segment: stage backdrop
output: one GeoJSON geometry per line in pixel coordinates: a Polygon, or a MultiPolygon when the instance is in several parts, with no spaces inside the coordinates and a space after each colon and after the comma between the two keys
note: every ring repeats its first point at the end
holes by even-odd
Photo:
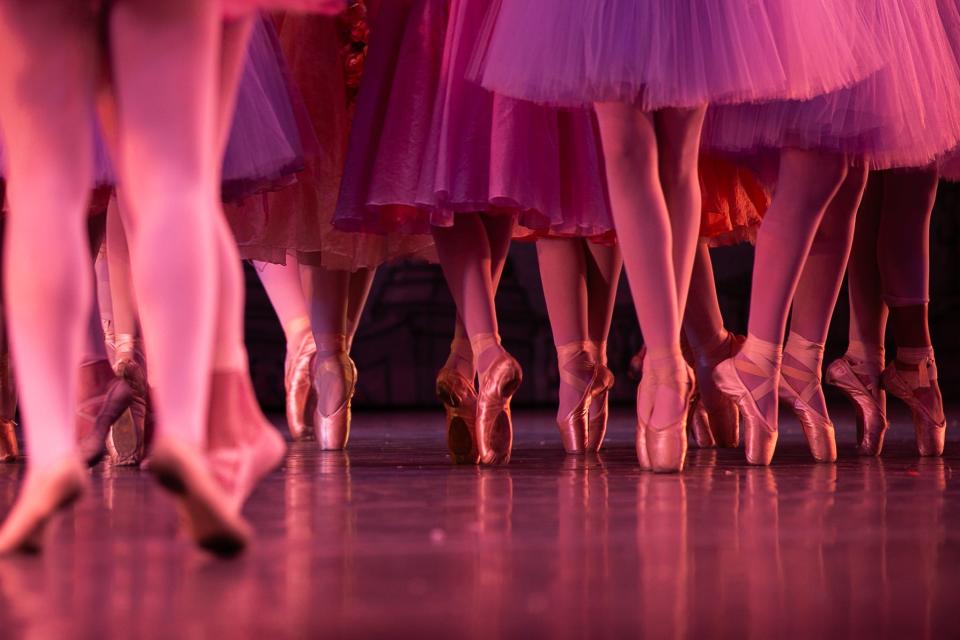
{"type": "MultiPolygon", "coordinates": [[[[356,406],[374,408],[419,407],[437,404],[433,394],[435,374],[446,358],[454,321],[454,306],[437,265],[402,263],[383,267],[378,274],[352,352],[360,373],[356,406]]],[[[514,243],[496,302],[505,346],[521,362],[525,379],[515,401],[521,405],[549,405],[555,401],[558,377],[553,344],[539,280],[535,248],[530,244],[514,243]]],[[[960,188],[942,184],[931,232],[932,255],[931,322],[943,390],[949,401],[960,399],[960,188]]],[[[248,291],[246,335],[257,393],[270,410],[283,411],[283,334],[253,269],[247,268],[248,291]]],[[[729,328],[745,332],[749,298],[753,247],[743,246],[713,250],[720,303],[729,328]]],[[[618,377],[613,400],[626,403],[633,400],[636,386],[625,375],[627,364],[642,343],[624,276],[621,283],[609,344],[610,365],[618,377]]],[[[845,350],[848,318],[846,291],[842,292],[826,349],[828,361],[845,350]]]]}

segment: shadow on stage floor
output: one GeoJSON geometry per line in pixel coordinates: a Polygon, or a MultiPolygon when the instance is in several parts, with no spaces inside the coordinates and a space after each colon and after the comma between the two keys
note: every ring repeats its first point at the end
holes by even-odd
{"type": "MultiPolygon", "coordinates": [[[[514,463],[503,469],[454,468],[445,461],[442,413],[358,414],[349,453],[321,453],[307,443],[292,446],[284,469],[273,474],[252,498],[246,513],[257,528],[258,540],[245,556],[235,561],[211,561],[176,536],[176,513],[144,472],[100,467],[94,471],[94,493],[55,524],[42,557],[0,559],[0,638],[146,638],[419,637],[495,638],[756,637],[956,637],[960,627],[956,606],[960,583],[960,489],[954,471],[960,461],[956,420],[944,459],[922,460],[913,455],[909,416],[896,415],[883,459],[854,458],[849,415],[838,421],[842,458],[836,466],[812,463],[795,422],[787,422],[774,467],[748,468],[740,451],[692,451],[687,472],[679,476],[655,476],[636,469],[630,414],[615,415],[606,452],[593,460],[563,456],[549,413],[519,413],[514,463]]],[[[14,497],[21,466],[0,467],[0,511],[6,512],[14,497]]]]}

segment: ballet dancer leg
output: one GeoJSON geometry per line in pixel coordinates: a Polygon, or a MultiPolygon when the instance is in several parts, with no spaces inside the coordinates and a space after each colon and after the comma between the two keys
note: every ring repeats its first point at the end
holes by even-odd
{"type": "Polygon", "coordinates": [[[872,172],[856,220],[852,247],[847,269],[849,306],[849,339],[846,354],[828,366],[824,376],[827,383],[839,388],[856,407],[857,439],[857,451],[859,455],[876,456],[880,454],[888,424],[886,413],[886,395],[879,380],[884,366],[884,342],[888,312],[882,296],[877,252],[883,190],[883,172],[872,172]]]}
{"type": "Polygon", "coordinates": [[[588,346],[592,351],[600,369],[595,386],[601,388],[590,405],[586,448],[588,452],[596,452],[600,450],[605,436],[608,418],[609,393],[615,382],[614,376],[608,367],[607,350],[607,342],[613,317],[623,260],[618,246],[607,246],[583,240],[583,244],[587,250],[586,271],[587,290],[588,346]]]}
{"type": "Polygon", "coordinates": [[[285,408],[288,428],[294,440],[304,440],[313,439],[313,410],[315,398],[311,381],[311,370],[316,350],[300,274],[301,267],[294,257],[288,255],[286,264],[282,265],[258,262],[254,262],[255,269],[284,331],[286,346],[284,377],[286,399],[285,408]]]}
{"type": "Polygon", "coordinates": [[[698,446],[703,449],[718,446],[735,448],[739,442],[739,412],[735,404],[720,392],[712,378],[713,371],[720,362],[733,356],[738,352],[744,339],[726,330],[719,305],[710,253],[707,244],[700,242],[697,248],[692,275],[687,307],[683,317],[683,334],[692,351],[696,374],[697,391],[692,410],[690,429],[698,446]]]}
{"type": "MultiPolygon", "coordinates": [[[[235,510],[239,511],[260,480],[282,462],[286,448],[283,439],[262,413],[253,388],[244,340],[243,321],[245,294],[241,259],[234,236],[220,208],[214,218],[216,278],[215,338],[210,381],[211,389],[207,428],[209,461],[222,486],[229,491],[235,510]]],[[[233,120],[238,86],[246,57],[247,45],[255,17],[249,16],[224,23],[221,38],[219,68],[219,88],[217,98],[217,134],[218,168],[226,148],[233,120]]]]}
{"type": "Polygon", "coordinates": [[[509,462],[512,446],[512,424],[510,410],[510,400],[521,382],[522,374],[518,363],[501,346],[495,310],[492,255],[506,254],[515,222],[514,216],[474,213],[456,215],[454,225],[446,228],[434,227],[433,232],[442,269],[471,344],[474,366],[479,375],[479,387],[474,440],[479,461],[485,464],[505,464],[509,462]]]}
{"type": "Polygon", "coordinates": [[[658,471],[677,471],[682,470],[686,452],[685,422],[692,389],[692,375],[682,357],[679,344],[680,330],[681,298],[685,301],[693,255],[696,223],[690,218],[699,216],[699,205],[694,213],[687,210],[699,200],[686,186],[697,181],[697,150],[704,109],[684,111],[667,110],[654,116],[622,103],[598,103],[596,107],[606,162],[613,215],[637,315],[647,349],[642,382],[638,390],[637,411],[637,452],[641,467],[658,471]],[[668,190],[676,210],[670,210],[665,194],[668,190]]]}
{"type": "Polygon", "coordinates": [[[157,427],[150,468],[177,498],[192,536],[202,547],[219,554],[236,553],[245,546],[250,530],[236,511],[232,495],[223,489],[205,460],[217,295],[217,219],[223,215],[219,201],[217,83],[221,20],[219,5],[181,0],[158,3],[147,0],[127,0],[112,6],[110,20],[112,55],[119,129],[119,168],[133,222],[130,237],[131,263],[156,403],[157,427]]]}
{"type": "Polygon", "coordinates": [[[347,309],[349,293],[350,273],[346,271],[330,270],[320,267],[302,267],[304,286],[309,306],[310,321],[316,348],[311,375],[316,402],[312,423],[322,450],[343,450],[348,444],[351,419],[351,405],[357,382],[357,368],[348,353],[347,309]]]}
{"type": "Polygon", "coordinates": [[[7,195],[9,206],[5,232],[4,269],[6,299],[17,304],[6,305],[8,328],[15,368],[18,374],[29,463],[17,500],[0,528],[0,554],[38,550],[45,525],[56,512],[68,506],[84,492],[89,481],[77,449],[74,429],[77,380],[92,284],[86,229],[87,202],[93,177],[91,124],[95,63],[95,20],[86,6],[54,0],[0,3],[0,119],[7,151],[7,195]]]}
{"type": "Polygon", "coordinates": [[[798,417],[814,459],[820,462],[834,462],[836,458],[835,428],[829,417],[821,383],[822,358],[829,327],[842,284],[853,240],[856,215],[866,186],[868,171],[863,167],[851,167],[842,185],[828,207],[818,228],[796,290],[791,317],[791,330],[783,352],[782,377],[779,393],[798,417]]]}
{"type": "Polygon", "coordinates": [[[351,272],[349,278],[346,316],[346,323],[348,338],[347,348],[348,352],[352,349],[352,345],[357,333],[362,315],[373,284],[377,269],[376,267],[367,267],[351,272]]]}
{"type": "Polygon", "coordinates": [[[781,153],[778,189],[758,233],[752,286],[748,336],[739,353],[716,367],[713,377],[719,389],[738,404],[743,423],[747,461],[753,464],[768,465],[772,459],[777,439],[777,392],[779,385],[782,348],[788,313],[800,275],[824,212],[846,177],[848,162],[842,155],[784,148],[781,153]]]}
{"type": "Polygon", "coordinates": [[[882,380],[885,389],[910,407],[914,424],[918,450],[922,456],[938,456],[942,454],[945,440],[946,422],[928,320],[929,286],[929,239],[930,225],[939,176],[934,168],[907,172],[888,172],[884,177],[883,207],[877,251],[884,299],[890,311],[890,325],[897,348],[895,361],[883,371],[882,380]]]}
{"type": "Polygon", "coordinates": [[[593,391],[599,370],[596,351],[590,347],[588,325],[588,295],[586,269],[586,250],[580,238],[545,238],[537,241],[536,245],[542,285],[558,360],[559,379],[557,424],[566,453],[582,454],[586,450],[591,405],[594,395],[593,391]]]}

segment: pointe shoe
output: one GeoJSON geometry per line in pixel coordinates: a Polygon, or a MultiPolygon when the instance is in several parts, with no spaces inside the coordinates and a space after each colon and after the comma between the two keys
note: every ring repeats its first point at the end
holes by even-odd
{"type": "Polygon", "coordinates": [[[774,454],[778,438],[777,426],[768,423],[758,405],[754,395],[759,399],[775,391],[779,381],[779,361],[773,373],[760,367],[751,359],[744,362],[734,358],[729,358],[716,366],[713,372],[713,379],[719,390],[737,404],[743,424],[746,459],[752,465],[770,465],[774,454]],[[739,371],[752,375],[765,377],[766,381],[761,384],[752,392],[740,378],[739,371]]]}
{"type": "Polygon", "coordinates": [[[111,463],[115,466],[137,466],[144,460],[148,448],[149,432],[148,424],[149,406],[149,388],[147,383],[145,358],[140,341],[132,336],[122,334],[116,337],[116,344],[114,369],[117,375],[124,380],[132,391],[133,397],[131,405],[112,426],[106,440],[107,452],[111,463]]]}
{"type": "MultiPolygon", "coordinates": [[[[522,382],[522,371],[518,362],[504,350],[479,376],[480,381],[477,405],[476,432],[477,448],[481,464],[497,465],[510,463],[513,437],[510,401],[522,382]]],[[[488,349],[498,347],[500,343],[497,337],[487,334],[480,334],[471,340],[474,354],[481,355],[488,349]]]]}
{"type": "MultiPolygon", "coordinates": [[[[692,402],[691,430],[700,448],[736,448],[739,444],[740,435],[739,431],[740,413],[736,403],[726,398],[718,406],[708,408],[698,385],[698,389],[692,402]]],[[[746,338],[729,332],[726,338],[715,347],[708,349],[703,353],[691,358],[691,363],[695,368],[697,381],[713,379],[713,371],[720,362],[738,354],[746,338]]]]}
{"type": "Polygon", "coordinates": [[[15,430],[16,424],[13,420],[0,420],[0,463],[7,463],[16,461],[20,457],[20,452],[15,430]]]}
{"type": "Polygon", "coordinates": [[[297,348],[296,352],[288,355],[285,370],[286,414],[289,431],[295,441],[315,440],[313,414],[316,408],[316,393],[311,380],[311,373],[317,348],[313,335],[308,331],[304,335],[297,348]]]}
{"type": "Polygon", "coordinates": [[[675,473],[683,470],[687,448],[687,425],[694,386],[694,377],[692,369],[687,365],[680,354],[658,355],[648,352],[649,377],[653,386],[672,386],[683,397],[684,408],[681,412],[679,420],[667,425],[656,425],[649,421],[643,422],[644,441],[650,469],[656,473],[675,473]],[[678,361],[683,367],[677,367],[678,361]]]}
{"type": "Polygon", "coordinates": [[[882,384],[885,390],[902,401],[910,408],[914,424],[917,447],[921,456],[939,456],[943,453],[945,442],[946,422],[941,394],[937,381],[937,372],[935,362],[931,354],[918,364],[917,383],[913,384],[897,367],[895,362],[888,365],[881,375],[882,384]]]}
{"type": "Polygon", "coordinates": [[[791,332],[784,353],[801,365],[798,367],[784,364],[781,368],[781,383],[779,387],[779,395],[782,400],[786,401],[799,420],[812,455],[817,462],[836,462],[837,456],[834,425],[827,415],[822,414],[813,407],[810,401],[823,391],[820,373],[824,345],[808,340],[799,334],[791,332]]]}
{"type": "Polygon", "coordinates": [[[581,390],[580,398],[566,416],[556,419],[564,450],[569,454],[582,454],[586,451],[590,419],[590,409],[593,399],[603,390],[596,379],[600,368],[590,351],[588,342],[577,341],[557,346],[559,378],[561,383],[581,390]],[[579,363],[584,379],[572,372],[579,363]]]}
{"type": "Polygon", "coordinates": [[[161,485],[176,497],[188,532],[199,547],[215,555],[227,557],[240,553],[247,545],[251,536],[250,527],[236,511],[232,497],[220,485],[209,468],[205,457],[201,452],[170,437],[159,435],[154,443],[151,456],[150,471],[161,485]]]}
{"type": "Polygon", "coordinates": [[[591,392],[592,396],[589,412],[590,416],[588,424],[586,447],[586,453],[596,453],[600,451],[607,430],[609,410],[609,392],[614,388],[615,378],[611,370],[602,364],[597,364],[597,372],[591,392]]]}
{"type": "Polygon", "coordinates": [[[885,434],[889,425],[886,413],[886,404],[885,391],[881,388],[879,377],[872,379],[864,373],[857,373],[857,363],[845,355],[828,366],[825,375],[826,382],[840,389],[855,406],[857,413],[857,454],[864,456],[879,456],[882,450],[885,434]]]}
{"type": "Polygon", "coordinates": [[[436,381],[436,395],[444,406],[447,426],[447,441],[451,459],[454,464],[476,464],[480,461],[475,438],[477,407],[477,393],[472,382],[467,380],[460,372],[451,367],[444,367],[439,371],[436,381]]]}
{"type": "Polygon", "coordinates": [[[80,455],[90,467],[96,465],[106,452],[106,438],[110,429],[130,407],[133,401],[133,393],[126,381],[116,376],[106,359],[82,365],[80,369],[76,415],[76,433],[80,455]]]}
{"type": "Polygon", "coordinates": [[[314,359],[312,369],[313,384],[317,399],[313,420],[316,436],[322,450],[345,450],[349,439],[351,423],[352,401],[356,388],[357,380],[357,370],[355,364],[346,352],[346,336],[340,335],[327,340],[317,342],[317,354],[314,359]],[[323,395],[320,388],[320,380],[324,373],[333,373],[342,376],[344,383],[344,397],[338,407],[330,414],[323,414],[323,395]]]}
{"type": "Polygon", "coordinates": [[[641,397],[646,390],[642,378],[637,390],[636,396],[637,418],[635,443],[638,462],[641,470],[648,471],[652,471],[652,466],[647,448],[647,437],[646,439],[647,426],[646,421],[640,416],[641,402],[641,397]]]}
{"type": "Polygon", "coordinates": [[[284,439],[263,414],[257,401],[249,375],[246,371],[221,371],[212,373],[210,405],[207,426],[207,457],[212,473],[229,495],[231,506],[236,513],[240,512],[244,504],[260,481],[283,463],[287,448],[284,439]]]}
{"type": "Polygon", "coordinates": [[[73,454],[50,467],[28,471],[25,481],[15,504],[0,528],[0,556],[15,553],[37,553],[41,549],[43,532],[51,518],[74,503],[88,489],[89,477],[82,461],[73,454]]]}

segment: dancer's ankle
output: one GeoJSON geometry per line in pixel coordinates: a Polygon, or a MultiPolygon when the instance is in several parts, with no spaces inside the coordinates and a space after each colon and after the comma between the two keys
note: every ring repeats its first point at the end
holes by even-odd
{"type": "Polygon", "coordinates": [[[474,359],[474,367],[481,376],[505,351],[499,335],[490,333],[481,333],[471,337],[470,341],[474,359]]]}
{"type": "Polygon", "coordinates": [[[867,376],[872,379],[879,378],[885,364],[885,354],[883,345],[864,342],[857,340],[850,340],[845,355],[852,365],[854,371],[859,375],[867,376]]]}

